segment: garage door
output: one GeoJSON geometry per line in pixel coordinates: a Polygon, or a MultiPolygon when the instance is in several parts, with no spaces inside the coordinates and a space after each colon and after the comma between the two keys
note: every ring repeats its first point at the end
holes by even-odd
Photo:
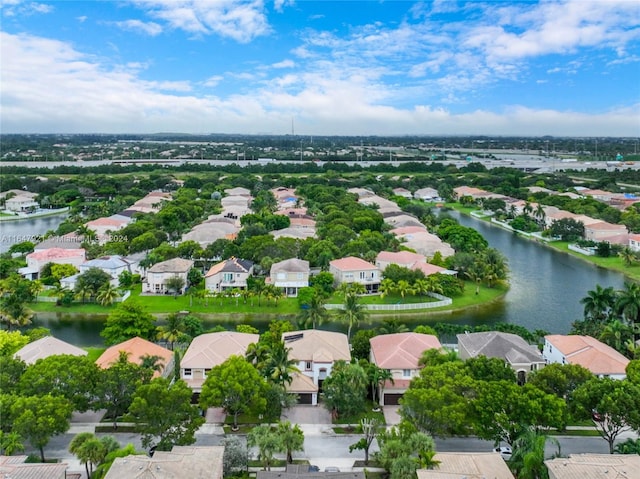
{"type": "Polygon", "coordinates": [[[385,394],[384,397],[384,405],[397,405],[399,404],[399,400],[404,395],[400,394],[385,394]]]}
{"type": "Polygon", "coordinates": [[[298,397],[298,404],[305,404],[310,405],[314,402],[312,400],[314,395],[310,394],[299,394],[298,397]]]}

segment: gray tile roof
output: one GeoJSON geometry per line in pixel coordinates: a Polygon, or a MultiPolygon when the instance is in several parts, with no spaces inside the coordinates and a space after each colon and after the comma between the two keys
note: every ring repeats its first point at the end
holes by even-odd
{"type": "Polygon", "coordinates": [[[512,364],[517,363],[540,363],[545,361],[537,347],[529,344],[521,337],[513,334],[494,331],[488,332],[457,334],[459,349],[463,349],[472,357],[482,356],[500,358],[512,364]]]}

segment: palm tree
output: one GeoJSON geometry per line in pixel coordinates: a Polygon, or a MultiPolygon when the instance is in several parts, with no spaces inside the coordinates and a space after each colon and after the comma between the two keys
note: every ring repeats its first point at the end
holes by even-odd
{"type": "Polygon", "coordinates": [[[390,370],[378,367],[376,364],[370,363],[367,369],[367,374],[370,382],[371,388],[372,400],[380,405],[381,401],[381,393],[384,382],[389,381],[394,384],[393,376],[390,370]],[[376,390],[377,392],[377,398],[376,395],[376,390]]]}
{"type": "Polygon", "coordinates": [[[633,282],[625,282],[625,286],[623,290],[619,291],[615,305],[615,310],[619,312],[633,329],[634,336],[634,340],[637,340],[638,328],[640,321],[640,284],[633,282]]]}
{"type": "Polygon", "coordinates": [[[416,280],[413,285],[416,293],[417,294],[425,295],[431,292],[441,294],[444,292],[442,286],[438,280],[435,275],[430,275],[425,278],[416,280]]]}
{"type": "Polygon", "coordinates": [[[620,353],[624,353],[626,348],[625,345],[626,341],[633,338],[633,331],[631,327],[621,321],[616,319],[606,325],[602,331],[599,339],[620,353]]]}
{"type": "Polygon", "coordinates": [[[22,303],[14,303],[10,305],[3,304],[0,308],[0,323],[5,323],[9,332],[14,327],[20,328],[29,325],[33,317],[33,312],[22,303]]]}
{"type": "Polygon", "coordinates": [[[514,445],[514,451],[509,463],[511,469],[519,479],[549,479],[548,470],[544,463],[545,459],[545,448],[547,441],[557,446],[557,452],[552,457],[560,457],[560,444],[556,439],[532,430],[528,430],[515,440],[514,445]]]}
{"type": "Polygon", "coordinates": [[[6,432],[0,431],[0,453],[4,455],[10,456],[17,452],[21,452],[25,450],[24,444],[22,443],[22,439],[18,433],[14,431],[10,432],[6,432]]]}
{"type": "Polygon", "coordinates": [[[480,284],[484,279],[486,274],[486,270],[483,265],[479,261],[475,261],[468,270],[464,273],[467,278],[476,284],[476,289],[475,294],[478,295],[480,290],[480,284]]]}
{"type": "Polygon", "coordinates": [[[291,384],[293,379],[292,374],[299,371],[295,365],[296,361],[288,357],[290,349],[285,347],[284,344],[279,342],[274,345],[271,350],[268,351],[265,363],[265,375],[268,380],[284,388],[285,384],[291,384]]]}
{"type": "Polygon", "coordinates": [[[329,313],[325,307],[325,299],[323,295],[316,291],[311,298],[309,305],[304,305],[298,316],[298,323],[301,328],[307,328],[310,326],[314,329],[326,322],[329,318],[329,313]]]}
{"type": "Polygon", "coordinates": [[[264,343],[259,342],[255,343],[252,343],[248,345],[245,355],[246,360],[255,366],[259,370],[263,369],[268,356],[269,351],[268,350],[264,343]]]}
{"type": "Polygon", "coordinates": [[[625,246],[619,253],[619,255],[622,259],[626,266],[631,266],[638,259],[635,252],[628,246],[625,246]]]}
{"type": "Polygon", "coordinates": [[[600,321],[606,320],[611,314],[616,302],[616,294],[613,287],[602,288],[600,285],[596,285],[595,290],[587,291],[587,296],[581,299],[580,303],[584,305],[584,317],[600,321]]]}
{"type": "Polygon", "coordinates": [[[409,282],[405,280],[399,280],[396,285],[396,290],[400,295],[403,299],[404,299],[407,294],[412,294],[414,290],[409,282]]]}
{"type": "Polygon", "coordinates": [[[90,285],[86,284],[85,284],[77,286],[75,291],[76,295],[77,298],[81,299],[81,300],[84,304],[86,301],[87,295],[90,299],[93,293],[93,289],[90,285]]]}
{"type": "Polygon", "coordinates": [[[408,332],[409,330],[407,326],[403,323],[401,323],[395,318],[387,318],[382,321],[382,325],[378,329],[378,333],[381,335],[391,334],[395,334],[403,332],[408,332]]]}
{"type": "Polygon", "coordinates": [[[44,287],[43,283],[39,280],[33,280],[30,285],[30,292],[33,296],[35,302],[37,302],[39,293],[43,291],[44,287]]]}
{"type": "Polygon", "coordinates": [[[386,296],[394,291],[395,291],[395,282],[388,278],[382,279],[379,289],[381,299],[382,298],[386,297],[386,296]]]}
{"type": "Polygon", "coordinates": [[[544,228],[545,223],[546,215],[544,208],[542,204],[538,203],[534,214],[537,219],[539,224],[541,228],[544,228]]]}
{"type": "Polygon", "coordinates": [[[118,288],[114,287],[111,283],[106,283],[99,289],[97,294],[96,299],[102,306],[107,306],[113,304],[118,297],[120,296],[118,288]]]}
{"type": "Polygon", "coordinates": [[[175,342],[176,342],[185,334],[186,328],[184,316],[176,313],[172,313],[167,316],[167,323],[157,327],[157,338],[168,342],[169,349],[173,350],[175,342]]]}
{"type": "Polygon", "coordinates": [[[353,327],[366,320],[366,311],[363,305],[359,301],[358,295],[354,293],[346,294],[344,305],[344,309],[339,314],[341,320],[348,324],[348,340],[350,340],[351,331],[353,327]]]}
{"type": "Polygon", "coordinates": [[[146,354],[140,357],[141,362],[140,365],[143,369],[147,369],[156,372],[160,372],[164,369],[164,365],[161,361],[163,358],[157,355],[152,355],[146,354]]]}

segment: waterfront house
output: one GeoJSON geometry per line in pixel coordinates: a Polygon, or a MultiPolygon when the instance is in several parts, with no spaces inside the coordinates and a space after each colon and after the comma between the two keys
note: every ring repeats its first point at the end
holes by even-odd
{"type": "Polygon", "coordinates": [[[380,335],[370,338],[371,351],[370,356],[370,362],[380,368],[388,370],[392,374],[393,381],[387,380],[381,385],[379,391],[380,405],[397,405],[399,400],[407,390],[413,377],[418,375],[421,368],[419,361],[425,351],[431,349],[441,350],[442,346],[437,338],[432,335],[410,332],[380,335]]]}
{"type": "Polygon", "coordinates": [[[631,250],[635,252],[639,252],[640,250],[640,234],[630,234],[628,238],[628,245],[631,250]]]}
{"type": "MultiPolygon", "coordinates": [[[[311,330],[294,331],[283,333],[282,338],[286,348],[290,348],[289,359],[296,361],[296,365],[301,374],[310,379],[318,390],[321,391],[323,381],[331,375],[331,371],[335,362],[341,360],[350,362],[351,355],[347,337],[344,333],[311,329],[311,330]]],[[[299,403],[317,405],[317,392],[300,390],[293,390],[292,388],[299,388],[299,384],[293,384],[286,389],[291,393],[297,393],[299,397],[299,403]]],[[[307,388],[308,380],[303,387],[307,388]]]]}
{"type": "Polygon", "coordinates": [[[415,191],[413,195],[414,198],[424,201],[442,201],[436,189],[426,187],[428,188],[422,188],[415,191]]]}
{"type": "Polygon", "coordinates": [[[285,260],[275,263],[271,266],[270,275],[266,280],[267,284],[271,284],[278,288],[282,289],[285,295],[289,297],[296,297],[300,288],[309,286],[310,267],[308,261],[295,258],[285,260]]]}
{"type": "Polygon", "coordinates": [[[221,364],[233,355],[245,357],[248,345],[259,342],[259,335],[229,331],[203,334],[193,339],[180,362],[180,378],[184,380],[194,393],[199,394],[208,373],[212,368],[221,364]]]}
{"type": "MultiPolygon", "coordinates": [[[[625,244],[626,242],[628,231],[625,225],[619,224],[613,224],[603,221],[599,221],[588,225],[585,224],[584,236],[586,240],[599,241],[604,241],[610,238],[618,236],[625,236],[625,244]]],[[[608,242],[614,242],[613,240],[608,242]]]]}
{"type": "Polygon", "coordinates": [[[512,368],[516,374],[518,383],[524,384],[529,374],[544,367],[546,362],[537,347],[528,343],[521,337],[514,334],[495,331],[487,332],[457,334],[459,357],[464,360],[481,356],[489,358],[498,358],[502,360],[512,368]]]}
{"type": "Polygon", "coordinates": [[[119,215],[114,215],[117,216],[99,218],[85,223],[86,228],[94,232],[95,233],[99,244],[103,244],[109,241],[113,240],[117,242],[119,238],[123,243],[127,240],[118,237],[117,235],[109,233],[114,233],[124,228],[132,221],[131,218],[119,215]]]}
{"type": "Polygon", "coordinates": [[[399,187],[401,188],[394,188],[392,191],[395,196],[398,196],[403,198],[412,199],[413,195],[412,194],[409,190],[399,187]]]}
{"type": "Polygon", "coordinates": [[[174,355],[172,351],[139,337],[135,337],[128,340],[110,347],[105,350],[100,357],[96,360],[96,364],[103,369],[107,369],[113,364],[118,361],[121,352],[126,353],[129,362],[136,364],[141,365],[145,357],[158,356],[158,363],[161,367],[161,371],[154,371],[153,377],[159,377],[170,378],[174,368],[174,355]]]}
{"type": "Polygon", "coordinates": [[[614,379],[626,379],[626,368],[629,362],[627,358],[611,347],[589,336],[573,335],[546,335],[542,354],[547,363],[574,364],[584,367],[599,377],[610,377],[614,379]]]}
{"type": "Polygon", "coordinates": [[[80,248],[74,249],[69,249],[56,247],[35,251],[26,256],[27,267],[20,270],[20,273],[28,279],[37,279],[44,266],[50,263],[55,264],[69,264],[79,269],[80,265],[84,263],[86,259],[86,253],[84,249],[80,248]]]}
{"type": "Polygon", "coordinates": [[[382,251],[376,256],[375,264],[382,272],[388,266],[392,264],[405,268],[412,269],[416,263],[426,263],[426,257],[422,255],[408,251],[391,252],[389,251],[382,251]]]}
{"type": "Polygon", "coordinates": [[[401,242],[403,246],[416,252],[428,258],[433,258],[436,252],[440,252],[441,256],[444,258],[454,255],[455,251],[449,244],[444,242],[437,236],[426,231],[426,229],[415,227],[410,227],[413,232],[409,233],[398,233],[398,231],[407,231],[407,227],[392,230],[401,242]]]}
{"type": "Polygon", "coordinates": [[[86,356],[89,352],[52,336],[47,336],[27,344],[15,353],[13,358],[22,360],[28,365],[34,364],[37,360],[46,358],[50,356],[61,355],[86,356]]]}
{"type": "Polygon", "coordinates": [[[362,284],[365,288],[367,293],[376,293],[379,288],[381,280],[381,272],[378,267],[360,258],[352,257],[353,256],[331,261],[329,267],[329,272],[333,275],[336,285],[357,283],[362,284]]]}
{"type": "MultiPolygon", "coordinates": [[[[142,284],[142,293],[148,293],[163,294],[172,292],[166,287],[166,283],[169,278],[178,277],[184,281],[184,285],[187,286],[187,277],[188,273],[193,266],[194,261],[180,258],[174,258],[169,260],[157,263],[147,270],[145,279],[142,284]]],[[[182,290],[177,293],[182,294],[182,290]]]]}
{"type": "Polygon", "coordinates": [[[205,276],[205,290],[212,292],[218,292],[235,289],[247,289],[247,279],[253,275],[254,264],[250,261],[233,257],[223,261],[212,266],[205,276]]]}

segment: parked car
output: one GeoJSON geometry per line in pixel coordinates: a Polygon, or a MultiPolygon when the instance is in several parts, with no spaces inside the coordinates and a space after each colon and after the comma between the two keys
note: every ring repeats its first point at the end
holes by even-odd
{"type": "Polygon", "coordinates": [[[318,466],[316,465],[310,465],[308,471],[311,472],[319,472],[320,470],[318,466]]]}
{"type": "Polygon", "coordinates": [[[494,448],[493,452],[499,453],[505,461],[507,461],[511,459],[512,455],[512,448],[509,446],[501,446],[494,448]]]}

